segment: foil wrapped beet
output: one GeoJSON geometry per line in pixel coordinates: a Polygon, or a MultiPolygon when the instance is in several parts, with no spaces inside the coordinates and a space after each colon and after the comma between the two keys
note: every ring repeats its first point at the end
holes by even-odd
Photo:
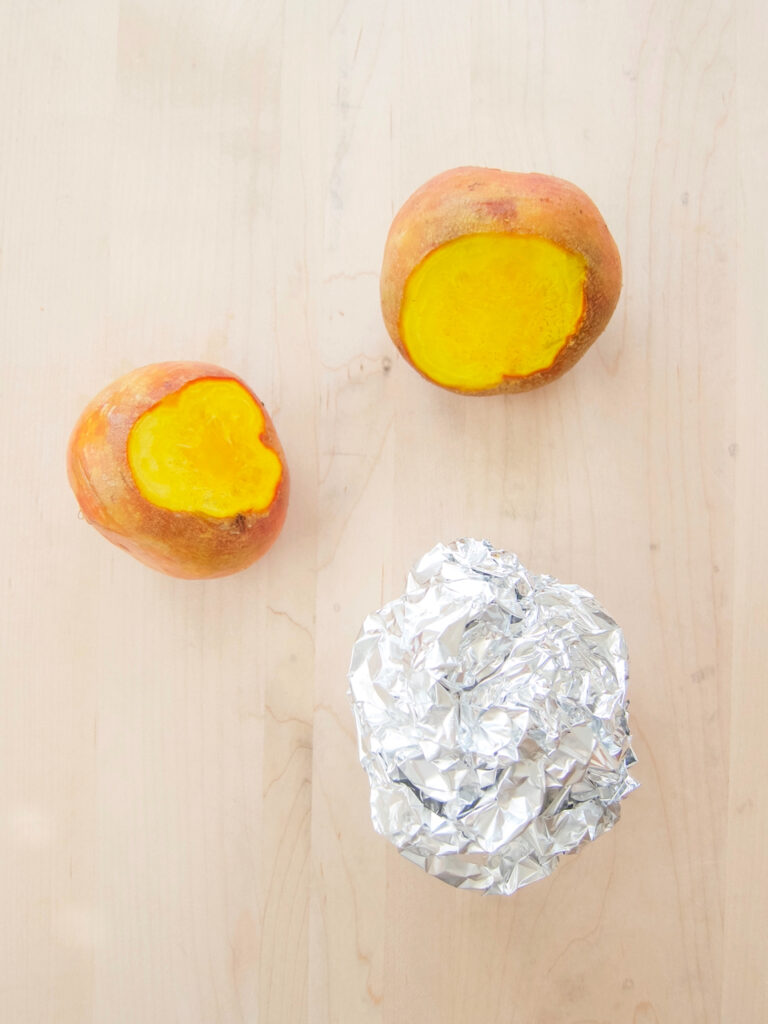
{"type": "Polygon", "coordinates": [[[418,561],[409,575],[405,594],[366,618],[353,649],[348,679],[358,732],[360,760],[370,780],[372,825],[406,856],[429,873],[454,886],[506,895],[551,873],[560,857],[610,829],[618,819],[620,800],[638,785],[628,773],[634,761],[627,718],[627,653],[622,631],[587,590],[527,571],[514,554],[493,548],[488,542],[463,538],[449,545],[438,544],[418,561]]]}

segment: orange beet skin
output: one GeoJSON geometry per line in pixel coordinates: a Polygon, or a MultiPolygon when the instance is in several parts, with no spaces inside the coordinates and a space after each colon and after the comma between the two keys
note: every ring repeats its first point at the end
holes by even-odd
{"type": "Polygon", "coordinates": [[[264,406],[241,379],[221,367],[195,362],[167,362],[141,367],[116,380],[93,399],[80,416],[69,441],[67,462],[70,484],[87,521],[112,542],[147,565],[169,575],[189,579],[220,577],[244,569],[264,554],[278,536],[285,520],[289,496],[289,476],[284,454],[272,422],[264,406]],[[128,461],[128,440],[132,427],[144,413],[187,385],[200,380],[230,380],[239,383],[258,405],[265,423],[259,440],[280,459],[281,474],[270,505],[261,511],[247,510],[222,518],[199,513],[169,510],[146,499],[140,491],[128,461]]]}

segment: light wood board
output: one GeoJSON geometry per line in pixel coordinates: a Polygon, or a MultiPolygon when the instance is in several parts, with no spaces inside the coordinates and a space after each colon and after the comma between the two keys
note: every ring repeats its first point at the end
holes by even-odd
{"type": "Polygon", "coordinates": [[[0,7],[0,422],[3,617],[0,636],[0,1024],[760,1024],[768,1018],[766,918],[768,911],[766,504],[768,361],[766,341],[766,8],[755,0],[306,1],[290,0],[1,0],[0,7]],[[364,615],[400,592],[408,565],[433,543],[468,534],[515,550],[528,567],[588,587],[625,628],[632,658],[631,707],[640,783],[615,831],[563,863],[553,877],[505,899],[455,891],[423,875],[372,832],[345,686],[348,653],[364,615]],[[606,335],[562,381],[529,395],[471,400],[429,386],[402,362],[384,332],[378,305],[378,271],[389,220],[408,193],[440,169],[470,163],[551,173],[573,180],[597,202],[622,251],[626,286],[606,335]],[[227,580],[191,584],[158,576],[103,540],[80,519],[65,477],[64,445],[81,407],[108,381],[140,363],[181,358],[213,360],[244,376],[271,411],[289,458],[294,494],[284,535],[260,565],[227,580]]]}

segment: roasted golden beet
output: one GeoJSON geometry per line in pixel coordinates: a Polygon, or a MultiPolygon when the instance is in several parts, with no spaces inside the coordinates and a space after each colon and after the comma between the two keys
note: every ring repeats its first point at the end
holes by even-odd
{"type": "Polygon", "coordinates": [[[99,394],[82,413],[68,445],[69,480],[86,519],[107,538],[153,568],[184,579],[223,576],[245,568],[266,552],[281,531],[287,509],[290,482],[284,455],[269,415],[253,392],[235,375],[217,366],[192,362],[171,362],[144,366],[117,380],[99,394]]]}
{"type": "Polygon", "coordinates": [[[617,303],[621,287],[621,266],[618,250],[595,205],[579,188],[561,179],[538,174],[522,174],[486,168],[461,167],[440,174],[418,189],[396,214],[386,242],[381,277],[382,312],[388,332],[403,355],[426,379],[455,392],[480,395],[528,390],[554,380],[574,364],[605,327],[617,303]]]}

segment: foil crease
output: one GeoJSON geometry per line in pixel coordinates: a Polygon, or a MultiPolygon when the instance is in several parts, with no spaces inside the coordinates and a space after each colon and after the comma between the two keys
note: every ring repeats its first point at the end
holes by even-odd
{"type": "Polygon", "coordinates": [[[560,857],[611,828],[619,818],[619,802],[638,785],[628,772],[634,762],[627,716],[627,652],[622,631],[585,589],[527,571],[514,554],[493,548],[487,541],[463,539],[448,545],[438,544],[411,568],[405,594],[366,618],[353,649],[348,677],[359,742],[359,755],[370,784],[373,827],[428,873],[456,887],[506,895],[551,873],[560,857]]]}

